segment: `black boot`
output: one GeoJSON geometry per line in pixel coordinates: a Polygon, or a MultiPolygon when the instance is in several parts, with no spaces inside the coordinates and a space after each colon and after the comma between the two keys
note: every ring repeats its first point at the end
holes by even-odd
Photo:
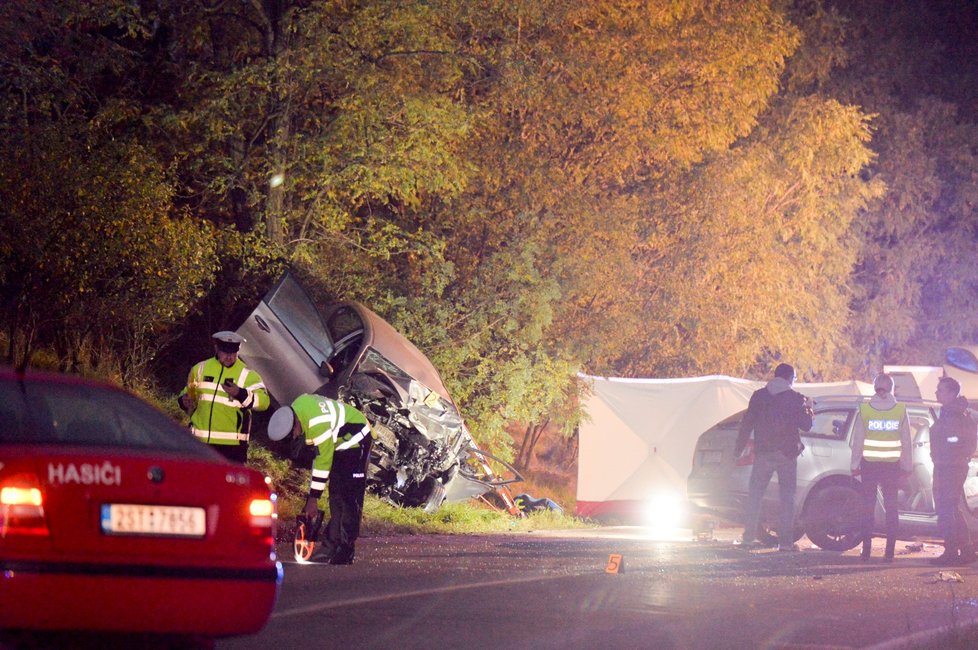
{"type": "Polygon", "coordinates": [[[354,545],[345,544],[339,544],[329,560],[329,564],[338,565],[345,565],[354,563],[355,553],[354,545]]]}

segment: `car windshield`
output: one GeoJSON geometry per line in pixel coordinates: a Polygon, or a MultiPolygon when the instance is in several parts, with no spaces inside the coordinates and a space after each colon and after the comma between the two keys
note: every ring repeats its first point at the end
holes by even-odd
{"type": "Polygon", "coordinates": [[[124,392],[92,384],[27,379],[0,379],[0,442],[9,443],[77,445],[82,446],[164,450],[188,453],[203,458],[212,458],[212,452],[194,439],[190,433],[166,415],[138,399],[124,392]]]}
{"type": "Polygon", "coordinates": [[[379,373],[385,375],[397,384],[400,390],[405,392],[407,396],[402,396],[410,412],[409,417],[412,424],[420,431],[432,439],[453,440],[463,433],[462,419],[454,405],[409,375],[374,349],[368,348],[359,371],[366,374],[379,373]]]}

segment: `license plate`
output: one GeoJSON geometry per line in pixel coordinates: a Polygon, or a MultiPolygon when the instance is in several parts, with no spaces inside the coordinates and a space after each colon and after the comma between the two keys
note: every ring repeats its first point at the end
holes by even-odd
{"type": "Polygon", "coordinates": [[[103,533],[113,535],[138,535],[188,537],[204,537],[206,530],[204,508],[170,506],[127,504],[103,504],[101,508],[101,528],[103,533]]]}
{"type": "Polygon", "coordinates": [[[722,457],[722,451],[716,450],[706,450],[701,452],[701,464],[706,465],[720,464],[722,457]]]}

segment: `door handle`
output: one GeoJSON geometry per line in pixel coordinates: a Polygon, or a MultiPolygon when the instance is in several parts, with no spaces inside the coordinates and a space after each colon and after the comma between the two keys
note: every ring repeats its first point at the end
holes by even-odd
{"type": "Polygon", "coordinates": [[[270,328],[266,322],[259,315],[255,315],[254,318],[260,329],[266,332],[270,333],[270,328]]]}

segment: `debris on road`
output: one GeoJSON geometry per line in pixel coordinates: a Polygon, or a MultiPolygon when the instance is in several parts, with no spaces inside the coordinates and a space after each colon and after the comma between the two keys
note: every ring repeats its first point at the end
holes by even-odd
{"type": "Polygon", "coordinates": [[[921,542],[915,543],[906,544],[903,550],[902,554],[907,554],[911,553],[920,552],[924,549],[924,544],[921,542]]]}
{"type": "Polygon", "coordinates": [[[964,581],[960,574],[956,572],[952,571],[939,571],[936,575],[936,579],[931,582],[956,582],[963,583],[964,581]]]}

